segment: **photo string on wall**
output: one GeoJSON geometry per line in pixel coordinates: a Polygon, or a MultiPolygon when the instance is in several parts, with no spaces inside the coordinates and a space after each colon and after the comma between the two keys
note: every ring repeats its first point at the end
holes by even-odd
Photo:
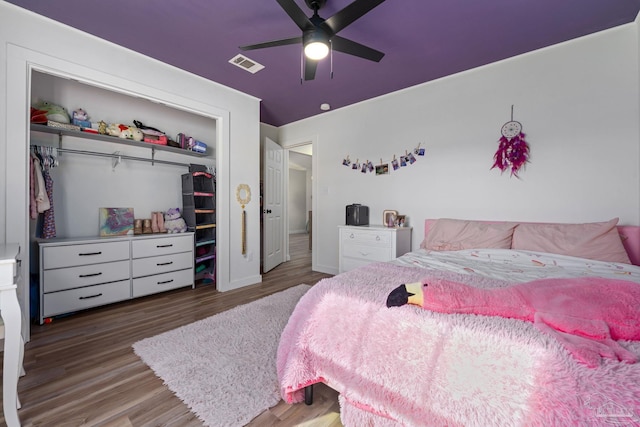
{"type": "Polygon", "coordinates": [[[358,157],[353,163],[348,154],[342,161],[343,165],[350,168],[355,171],[358,171],[364,174],[369,173],[375,173],[375,175],[384,175],[389,174],[391,170],[396,171],[404,167],[414,164],[417,160],[416,156],[425,156],[426,149],[422,147],[420,142],[417,147],[412,150],[407,150],[398,158],[395,153],[390,160],[384,160],[380,158],[380,164],[375,164],[368,159],[361,163],[358,157]]]}

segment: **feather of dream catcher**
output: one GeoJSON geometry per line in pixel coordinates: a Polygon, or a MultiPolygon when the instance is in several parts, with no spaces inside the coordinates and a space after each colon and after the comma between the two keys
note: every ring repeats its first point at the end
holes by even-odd
{"type": "Polygon", "coordinates": [[[499,141],[499,146],[494,156],[494,163],[491,169],[498,168],[503,172],[509,169],[511,170],[511,176],[519,178],[518,173],[523,166],[528,162],[529,156],[529,144],[524,140],[525,135],[522,131],[522,126],[520,122],[513,120],[513,104],[511,107],[511,120],[503,125],[501,129],[502,136],[499,141]]]}

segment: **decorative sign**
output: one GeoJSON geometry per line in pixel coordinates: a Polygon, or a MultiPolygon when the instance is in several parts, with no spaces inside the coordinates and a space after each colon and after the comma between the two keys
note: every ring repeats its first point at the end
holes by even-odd
{"type": "Polygon", "coordinates": [[[241,231],[242,247],[242,254],[245,255],[246,253],[246,211],[244,210],[245,206],[251,201],[251,192],[250,187],[246,184],[239,184],[236,190],[236,198],[238,202],[242,208],[241,231]]]}

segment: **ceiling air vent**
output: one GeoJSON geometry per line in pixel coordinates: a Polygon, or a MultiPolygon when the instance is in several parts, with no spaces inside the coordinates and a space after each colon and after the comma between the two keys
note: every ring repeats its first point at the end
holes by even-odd
{"type": "Polygon", "coordinates": [[[229,61],[230,63],[239,67],[253,74],[263,69],[264,66],[252,60],[241,54],[238,54],[229,61]]]}

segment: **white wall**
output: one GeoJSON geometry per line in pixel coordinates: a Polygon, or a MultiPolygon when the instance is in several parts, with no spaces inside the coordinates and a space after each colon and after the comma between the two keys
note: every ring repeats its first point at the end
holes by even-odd
{"type": "Polygon", "coordinates": [[[307,213],[306,207],[307,201],[307,196],[306,192],[307,184],[306,180],[307,176],[306,170],[300,170],[289,168],[288,203],[287,207],[288,211],[288,230],[289,234],[306,232],[307,213]]]}
{"type": "MultiPolygon", "coordinates": [[[[4,2],[0,2],[0,83],[2,98],[0,105],[0,163],[3,167],[3,183],[0,187],[0,242],[15,241],[25,246],[28,239],[27,214],[27,147],[29,143],[28,114],[30,90],[29,71],[33,68],[69,75],[80,80],[104,85],[111,90],[117,88],[123,92],[176,106],[183,110],[215,117],[218,124],[216,139],[216,165],[218,173],[218,284],[222,291],[259,282],[259,203],[250,203],[247,207],[247,256],[241,254],[241,207],[235,200],[235,189],[239,183],[248,183],[253,190],[259,188],[259,100],[89,35],[4,2]]],[[[23,277],[27,277],[28,255],[23,256],[23,277]]],[[[26,302],[26,290],[22,283],[21,295],[24,307],[26,302]]]]}
{"type": "Polygon", "coordinates": [[[599,221],[619,216],[622,224],[640,225],[640,168],[637,24],[634,23],[489,65],[280,127],[279,140],[283,146],[295,141],[317,138],[313,153],[314,165],[314,270],[337,273],[338,225],[344,224],[344,205],[356,202],[369,205],[371,223],[381,223],[382,210],[393,209],[407,215],[413,228],[413,247],[417,248],[422,239],[424,218],[450,217],[476,219],[575,222],[599,221]],[[514,107],[514,119],[521,122],[531,149],[531,161],[518,179],[491,169],[502,125],[509,120],[512,103],[514,107]],[[421,142],[428,152],[415,164],[383,176],[357,172],[343,166],[341,161],[347,154],[353,159],[389,160],[421,142]]]}

